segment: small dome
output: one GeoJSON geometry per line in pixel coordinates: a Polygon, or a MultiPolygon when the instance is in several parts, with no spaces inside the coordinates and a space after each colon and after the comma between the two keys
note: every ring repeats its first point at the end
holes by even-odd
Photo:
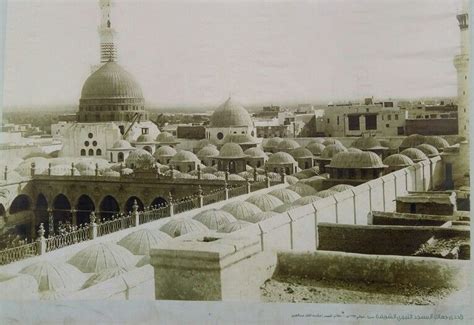
{"type": "Polygon", "coordinates": [[[176,143],[176,139],[171,133],[164,131],[166,132],[162,132],[156,137],[155,141],[159,143],[176,143]]]}
{"type": "Polygon", "coordinates": [[[309,178],[315,176],[317,176],[319,173],[315,170],[312,168],[308,168],[310,169],[306,169],[298,172],[293,175],[300,180],[309,178]]]}
{"type": "Polygon", "coordinates": [[[322,198],[316,195],[310,195],[308,196],[302,197],[294,202],[294,204],[299,205],[305,205],[310,204],[314,202],[322,199],[322,198]]]}
{"type": "Polygon", "coordinates": [[[216,147],[213,143],[212,145],[211,142],[207,139],[202,139],[197,142],[196,149],[200,150],[201,149],[207,146],[211,146],[216,147]]]}
{"type": "Polygon", "coordinates": [[[331,159],[337,154],[341,152],[346,152],[347,150],[343,145],[339,143],[340,144],[328,144],[324,149],[321,154],[321,158],[326,159],[331,159]]]}
{"type": "Polygon", "coordinates": [[[291,139],[284,139],[278,144],[277,149],[280,150],[292,150],[300,147],[300,145],[295,141],[291,139]]]}
{"type": "Polygon", "coordinates": [[[226,101],[216,109],[210,119],[210,127],[238,127],[240,126],[253,127],[254,124],[250,115],[246,109],[242,105],[231,98],[227,98],[229,99],[226,101]]]}
{"type": "Polygon", "coordinates": [[[381,144],[375,137],[371,136],[362,136],[353,142],[351,146],[358,149],[365,150],[388,149],[384,147],[381,144]]]}
{"type": "Polygon", "coordinates": [[[306,148],[302,147],[298,147],[300,148],[293,149],[291,152],[291,154],[295,159],[304,158],[312,158],[313,156],[312,152],[306,148]]]}
{"type": "Polygon", "coordinates": [[[383,161],[384,164],[390,167],[404,167],[413,165],[414,163],[408,156],[401,154],[394,154],[385,158],[383,161]]]}
{"type": "Polygon", "coordinates": [[[128,250],[135,255],[148,255],[151,248],[160,247],[164,243],[172,239],[168,234],[167,234],[158,230],[142,229],[131,233],[120,240],[117,244],[124,247],[128,250]]]}
{"type": "Polygon", "coordinates": [[[422,135],[417,134],[413,134],[408,136],[402,141],[401,145],[400,143],[400,148],[413,148],[423,143],[425,143],[426,137],[422,135]]]}
{"type": "Polygon", "coordinates": [[[254,220],[253,223],[257,223],[262,221],[273,217],[279,215],[279,213],[274,211],[263,211],[263,212],[255,214],[252,218],[254,220]]]}
{"type": "Polygon", "coordinates": [[[312,144],[317,143],[321,144],[326,140],[323,138],[314,138],[310,140],[306,145],[306,147],[307,147],[312,144]]]}
{"type": "Polygon", "coordinates": [[[268,194],[272,195],[278,198],[279,199],[284,203],[289,203],[293,202],[301,197],[299,194],[287,188],[280,188],[282,189],[277,189],[270,192],[268,194]]]}
{"type": "Polygon", "coordinates": [[[152,168],[155,162],[155,160],[153,156],[147,151],[142,149],[136,149],[129,154],[125,161],[125,164],[127,168],[136,169],[148,169],[152,168]]]}
{"type": "Polygon", "coordinates": [[[41,261],[25,267],[20,271],[20,273],[32,276],[38,282],[38,291],[49,291],[74,290],[81,287],[85,280],[86,276],[75,267],[66,263],[60,263],[45,261],[41,261]]]}
{"type": "Polygon", "coordinates": [[[198,157],[193,153],[189,151],[183,150],[181,151],[180,151],[176,154],[170,159],[170,162],[176,163],[183,162],[193,162],[200,163],[200,161],[198,157]]]}
{"type": "Polygon", "coordinates": [[[307,145],[306,147],[312,154],[316,156],[320,156],[322,152],[325,148],[325,147],[322,143],[314,142],[312,143],[307,145]]]}
{"type": "Polygon", "coordinates": [[[338,192],[342,192],[352,188],[354,187],[352,185],[344,184],[340,184],[333,186],[328,190],[330,190],[338,192]]]}
{"type": "Polygon", "coordinates": [[[296,164],[296,162],[293,157],[289,154],[285,152],[278,152],[270,156],[267,162],[269,164],[296,164]]]}
{"type": "Polygon", "coordinates": [[[336,194],[340,192],[338,192],[333,190],[327,189],[329,190],[324,190],[317,193],[317,197],[318,196],[322,198],[324,198],[335,195],[336,194]]]}
{"type": "Polygon", "coordinates": [[[322,143],[324,145],[327,147],[327,146],[336,144],[337,145],[343,146],[342,144],[339,140],[332,138],[327,138],[329,139],[325,139],[322,143]]]}
{"type": "Polygon", "coordinates": [[[81,289],[85,289],[91,287],[100,283],[108,280],[130,271],[131,270],[123,267],[115,267],[113,268],[108,268],[100,271],[92,275],[84,284],[81,289]]]}
{"type": "Polygon", "coordinates": [[[219,155],[218,157],[223,158],[241,158],[245,157],[245,155],[242,150],[241,146],[235,143],[225,143],[220,150],[219,155]]]}
{"type": "Polygon", "coordinates": [[[124,140],[118,140],[113,144],[112,149],[123,150],[131,150],[135,149],[128,141],[124,140]]]}
{"type": "Polygon", "coordinates": [[[136,143],[155,143],[155,139],[154,138],[151,134],[142,134],[137,138],[136,143]]]}
{"type": "Polygon", "coordinates": [[[83,86],[81,94],[81,100],[88,99],[108,99],[127,98],[125,99],[136,98],[143,99],[142,90],[131,74],[126,71],[119,65],[115,62],[108,62],[88,77],[83,86]]]}
{"type": "Polygon", "coordinates": [[[300,195],[302,197],[314,195],[318,192],[312,187],[310,185],[299,182],[295,184],[288,187],[286,188],[293,191],[300,195]]]}
{"type": "Polygon", "coordinates": [[[348,152],[357,153],[362,152],[362,150],[357,148],[351,147],[347,149],[348,152]]]}
{"type": "Polygon", "coordinates": [[[442,150],[445,148],[450,146],[447,140],[439,136],[427,136],[425,140],[425,144],[428,144],[433,146],[438,150],[442,150]]]}
{"type": "Polygon", "coordinates": [[[274,209],[274,212],[280,213],[284,213],[295,208],[300,206],[294,203],[286,203],[274,209]]]}
{"type": "Polygon", "coordinates": [[[426,155],[429,157],[439,156],[439,151],[433,146],[429,144],[425,143],[418,146],[415,148],[421,150],[426,155]]]}
{"type": "Polygon", "coordinates": [[[293,176],[289,175],[286,176],[286,181],[289,185],[293,185],[297,183],[299,180],[299,179],[293,176]]]}
{"type": "Polygon", "coordinates": [[[231,214],[225,211],[221,210],[214,209],[210,209],[201,212],[192,218],[200,222],[212,230],[216,230],[230,223],[237,221],[237,219],[231,214]]]}
{"type": "Polygon", "coordinates": [[[279,137],[272,137],[274,138],[269,138],[263,145],[264,150],[267,149],[277,148],[279,144],[279,143],[283,141],[284,140],[279,137]]]}
{"type": "Polygon", "coordinates": [[[238,220],[231,223],[227,224],[218,230],[219,233],[229,233],[237,231],[247,227],[251,225],[252,223],[242,220],[238,220]]]}
{"type": "Polygon", "coordinates": [[[233,201],[235,202],[230,202],[224,205],[221,209],[233,215],[236,219],[241,220],[247,221],[251,220],[252,216],[258,213],[262,212],[262,210],[255,205],[251,203],[244,201],[233,201]]]}
{"type": "Polygon", "coordinates": [[[415,163],[423,160],[427,160],[428,158],[421,150],[414,148],[408,148],[399,153],[410,158],[415,163]]]}
{"type": "Polygon", "coordinates": [[[163,146],[161,146],[155,151],[154,156],[155,158],[166,157],[172,157],[177,154],[177,151],[173,148],[169,146],[165,145],[163,146]]]}
{"type": "Polygon", "coordinates": [[[129,251],[123,247],[112,243],[99,243],[88,246],[77,253],[68,260],[68,263],[76,267],[84,273],[96,273],[108,268],[123,267],[128,269],[132,267],[136,264],[136,257],[129,251]]]}
{"type": "Polygon", "coordinates": [[[212,145],[208,145],[199,150],[197,154],[197,157],[202,160],[210,157],[214,157],[220,154],[216,147],[212,145]]]}
{"type": "Polygon", "coordinates": [[[359,168],[357,169],[365,168],[384,168],[388,166],[384,165],[381,159],[378,155],[373,152],[368,151],[364,151],[359,153],[343,152],[336,154],[331,161],[328,167],[339,168],[359,168]]]}
{"type": "Polygon", "coordinates": [[[250,148],[244,151],[244,155],[245,154],[248,156],[258,158],[262,158],[266,159],[268,158],[267,154],[265,154],[263,150],[259,148],[255,147],[251,148],[250,148]]]}
{"type": "Polygon", "coordinates": [[[314,176],[307,179],[306,179],[299,181],[310,186],[316,190],[317,191],[322,190],[325,186],[325,178],[321,176],[314,176]]]}
{"type": "Polygon", "coordinates": [[[159,229],[174,238],[193,232],[205,232],[209,230],[204,224],[196,220],[190,218],[178,217],[171,217],[169,221],[159,229]]]}
{"type": "Polygon", "coordinates": [[[252,144],[256,142],[255,138],[248,134],[228,134],[224,137],[223,141],[224,143],[228,143],[247,144],[252,144]]]}
{"type": "Polygon", "coordinates": [[[270,211],[274,209],[274,208],[283,204],[281,200],[274,196],[269,194],[256,194],[258,195],[253,195],[249,197],[246,201],[251,203],[255,205],[261,209],[263,211],[270,211]]]}

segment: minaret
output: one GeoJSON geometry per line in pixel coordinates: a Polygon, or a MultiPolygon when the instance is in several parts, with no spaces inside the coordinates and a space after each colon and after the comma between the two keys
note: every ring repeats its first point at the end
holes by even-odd
{"type": "Polygon", "coordinates": [[[114,37],[116,33],[112,26],[110,14],[112,5],[112,0],[99,0],[99,4],[101,12],[101,23],[98,29],[99,34],[100,38],[100,51],[101,57],[100,59],[101,63],[105,63],[109,61],[116,61],[116,50],[114,42],[114,37]]]}
{"type": "Polygon", "coordinates": [[[470,50],[469,29],[469,19],[468,15],[469,9],[469,3],[465,0],[463,3],[463,9],[461,13],[456,16],[459,23],[461,38],[461,53],[455,56],[454,60],[454,64],[456,68],[458,80],[457,79],[458,91],[458,134],[469,140],[469,54],[470,50]]]}

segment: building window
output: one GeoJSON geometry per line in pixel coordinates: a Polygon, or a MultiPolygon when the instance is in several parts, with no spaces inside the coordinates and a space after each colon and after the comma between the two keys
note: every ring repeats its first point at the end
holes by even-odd
{"type": "Polygon", "coordinates": [[[90,142],[89,144],[89,141],[85,141],[84,144],[86,147],[89,146],[90,142]]]}
{"type": "Polygon", "coordinates": [[[92,142],[93,146],[97,146],[97,141],[94,141],[92,142]]]}
{"type": "Polygon", "coordinates": [[[96,151],[96,155],[99,156],[103,155],[102,154],[101,149],[97,149],[96,151]]]}
{"type": "Polygon", "coordinates": [[[391,115],[390,114],[387,116],[389,121],[391,120],[391,115]]]}
{"type": "Polygon", "coordinates": [[[390,126],[390,124],[386,124],[386,128],[389,128],[390,126]]]}
{"type": "Polygon", "coordinates": [[[217,139],[221,140],[222,138],[223,140],[223,136],[224,137],[222,132],[218,132],[220,133],[217,133],[217,139]]]}
{"type": "Polygon", "coordinates": [[[81,156],[85,156],[86,154],[86,150],[85,149],[81,149],[80,154],[81,156]]]}
{"type": "Polygon", "coordinates": [[[340,123],[340,118],[341,117],[337,116],[337,125],[341,124],[340,123]]]}
{"type": "Polygon", "coordinates": [[[348,118],[348,126],[349,130],[360,130],[360,123],[359,116],[357,115],[349,115],[348,118]]]}
{"type": "Polygon", "coordinates": [[[123,135],[125,131],[125,129],[124,125],[120,125],[119,127],[121,135],[122,134],[123,135]]]}
{"type": "Polygon", "coordinates": [[[377,128],[377,115],[373,114],[369,115],[365,115],[366,130],[376,130],[377,128]]]}
{"type": "Polygon", "coordinates": [[[147,128],[143,128],[141,130],[143,135],[144,134],[148,134],[149,133],[149,129],[147,128]]]}
{"type": "Polygon", "coordinates": [[[91,133],[89,133],[88,136],[88,138],[91,138],[89,139],[93,138],[93,134],[91,133]]]}
{"type": "Polygon", "coordinates": [[[90,156],[94,156],[94,153],[93,149],[89,149],[88,154],[90,156]]]}

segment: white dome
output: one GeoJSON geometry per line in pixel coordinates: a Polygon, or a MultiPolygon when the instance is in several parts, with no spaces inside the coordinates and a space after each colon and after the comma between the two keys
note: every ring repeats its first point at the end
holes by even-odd
{"type": "Polygon", "coordinates": [[[221,210],[214,209],[211,209],[200,212],[192,218],[200,222],[212,230],[216,230],[232,222],[236,221],[236,218],[231,214],[225,211],[221,210]]]}
{"type": "Polygon", "coordinates": [[[158,230],[153,230],[146,228],[131,233],[120,240],[117,244],[124,247],[128,250],[135,255],[148,255],[151,247],[159,247],[171,239],[171,237],[167,234],[158,230]]]}
{"type": "Polygon", "coordinates": [[[68,260],[68,263],[76,267],[83,272],[88,273],[96,273],[102,270],[113,267],[117,267],[132,268],[136,263],[136,259],[132,253],[123,247],[116,244],[108,243],[98,243],[87,247],[77,253],[68,260]]]}

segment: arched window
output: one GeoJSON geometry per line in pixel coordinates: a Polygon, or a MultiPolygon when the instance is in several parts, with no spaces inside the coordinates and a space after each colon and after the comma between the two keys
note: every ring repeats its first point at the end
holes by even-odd
{"type": "Polygon", "coordinates": [[[289,167],[287,167],[285,168],[285,172],[288,176],[290,174],[290,170],[289,167]]]}
{"type": "Polygon", "coordinates": [[[94,150],[93,149],[89,149],[88,154],[90,156],[94,156],[94,150]]]}
{"type": "Polygon", "coordinates": [[[118,162],[123,162],[124,160],[124,156],[123,152],[119,152],[118,155],[118,162]]]}
{"type": "Polygon", "coordinates": [[[192,171],[192,166],[190,165],[188,165],[188,172],[192,171]]]}
{"type": "Polygon", "coordinates": [[[261,162],[259,159],[257,162],[257,168],[261,167],[261,162]]]}
{"type": "Polygon", "coordinates": [[[86,150],[85,149],[81,149],[80,154],[81,156],[85,156],[86,154],[86,150]]]}
{"type": "Polygon", "coordinates": [[[96,155],[99,156],[103,155],[102,154],[101,149],[97,149],[96,151],[96,155]]]}

